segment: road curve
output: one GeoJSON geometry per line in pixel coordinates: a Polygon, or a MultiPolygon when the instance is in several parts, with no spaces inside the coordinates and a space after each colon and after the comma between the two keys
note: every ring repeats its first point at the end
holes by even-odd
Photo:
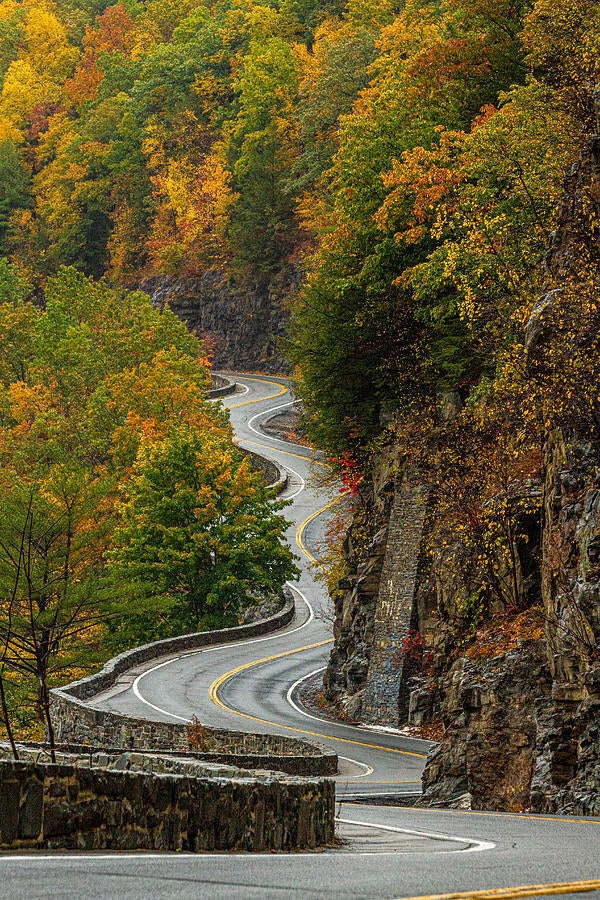
{"type": "Polygon", "coordinates": [[[113,689],[92,701],[114,711],[170,721],[188,721],[193,714],[214,726],[245,730],[277,732],[324,741],[334,746],[341,759],[341,774],[336,781],[339,798],[395,793],[413,793],[420,788],[420,778],[429,744],[425,741],[388,734],[310,717],[288,692],[304,676],[324,666],[330,650],[331,628],[322,617],[325,610],[324,588],[313,579],[314,565],[311,552],[326,516],[313,518],[320,509],[340,500],[339,486],[316,488],[310,483],[321,468],[319,481],[329,480],[328,469],[311,450],[266,436],[259,425],[276,411],[292,403],[285,380],[261,376],[251,377],[234,376],[244,391],[225,398],[239,445],[273,459],[288,475],[288,485],[282,495],[293,503],[284,511],[291,524],[286,537],[299,555],[300,580],[290,585],[296,597],[296,616],[289,626],[276,634],[228,645],[220,645],[153,663],[135,670],[134,682],[128,673],[113,689]]]}
{"type": "Polygon", "coordinates": [[[337,777],[338,813],[345,844],[321,854],[80,854],[16,854],[0,856],[0,898],[86,898],[90,897],[169,898],[363,898],[416,897],[527,886],[526,891],[502,893],[502,897],[574,895],[582,891],[600,893],[600,820],[414,809],[407,806],[375,806],[378,797],[413,793],[418,790],[428,744],[424,741],[321,719],[303,708],[296,697],[295,686],[324,666],[330,649],[331,631],[322,617],[325,607],[324,589],[314,580],[311,551],[322,532],[329,508],[340,497],[336,486],[322,487],[326,479],[313,477],[324,465],[313,452],[263,434],[259,423],[292,402],[285,379],[258,375],[234,375],[242,391],[225,398],[240,445],[270,458],[289,473],[285,496],[293,501],[285,513],[292,523],[286,536],[300,557],[301,579],[292,586],[296,596],[296,617],[279,633],[156,661],[127,673],[113,689],[93,701],[104,708],[163,721],[188,721],[194,713],[213,726],[311,737],[334,747],[341,758],[341,774],[337,777]],[[370,806],[355,802],[368,796],[370,806]]]}

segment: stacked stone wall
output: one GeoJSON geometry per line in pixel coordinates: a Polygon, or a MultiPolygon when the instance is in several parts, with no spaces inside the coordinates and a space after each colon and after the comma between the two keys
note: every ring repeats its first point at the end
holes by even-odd
{"type": "Polygon", "coordinates": [[[226,396],[235,393],[237,386],[235,382],[225,377],[214,374],[212,376],[212,387],[208,392],[209,396],[214,399],[226,396]]]}
{"type": "Polygon", "coordinates": [[[251,466],[253,471],[262,473],[268,486],[278,494],[286,488],[287,484],[287,473],[283,472],[276,464],[255,452],[246,450],[242,448],[244,453],[251,457],[251,466]]]}
{"type": "Polygon", "coordinates": [[[187,725],[132,718],[92,706],[90,700],[113,686],[122,673],[157,657],[270,632],[287,624],[294,616],[295,603],[288,591],[281,608],[273,615],[236,628],[186,635],[137,647],[110,660],[100,672],[51,692],[51,712],[56,740],[60,743],[55,763],[46,764],[48,746],[30,745],[19,761],[0,759],[0,848],[219,850],[298,850],[331,843],[334,835],[334,784],[314,777],[337,773],[337,755],[326,747],[282,735],[259,734],[204,727],[202,735],[202,751],[190,751],[187,725]],[[272,770],[293,775],[312,775],[304,779],[271,774],[272,770]],[[270,771],[240,771],[240,767],[270,771]]]}
{"type": "Polygon", "coordinates": [[[334,787],[332,782],[275,777],[223,779],[190,777],[183,775],[115,771],[65,765],[44,765],[26,762],[0,761],[0,849],[31,848],[36,849],[213,851],[218,850],[300,850],[329,844],[334,838],[334,787]]]}
{"type": "Polygon", "coordinates": [[[408,673],[404,671],[403,642],[410,630],[417,627],[415,598],[418,585],[419,568],[429,493],[426,487],[418,484],[405,483],[397,486],[390,515],[385,554],[375,609],[371,652],[362,703],[362,716],[364,721],[397,725],[399,717],[399,699],[408,673]]]}
{"type": "MultiPolygon", "coordinates": [[[[56,690],[52,698],[52,713],[56,740],[62,744],[91,745],[96,748],[163,751],[168,753],[172,751],[189,752],[187,726],[182,723],[168,723],[126,716],[89,706],[56,690]]],[[[262,734],[204,727],[203,729],[207,749],[196,754],[197,758],[247,768],[273,769],[299,775],[331,775],[337,773],[337,754],[315,743],[281,735],[262,734]]]]}
{"type": "MultiPolygon", "coordinates": [[[[275,615],[248,625],[208,632],[202,632],[150,643],[123,653],[109,661],[100,672],[51,691],[51,710],[56,740],[62,743],[92,745],[96,747],[164,751],[185,751],[189,749],[186,724],[160,722],[142,718],[133,718],[96,707],[88,701],[112,687],[123,672],[141,664],[169,654],[268,633],[289,623],[294,616],[294,599],[289,592],[283,606],[275,615]]],[[[302,775],[330,775],[337,773],[337,754],[315,743],[281,735],[261,734],[210,728],[204,727],[206,745],[204,759],[249,768],[264,768],[302,775]]]]}

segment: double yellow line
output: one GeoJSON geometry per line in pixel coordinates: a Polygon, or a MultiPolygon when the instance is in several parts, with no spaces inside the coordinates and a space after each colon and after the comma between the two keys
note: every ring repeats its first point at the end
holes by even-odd
{"type": "MultiPolygon", "coordinates": [[[[219,690],[226,681],[238,674],[255,666],[322,646],[332,642],[332,638],[316,643],[262,658],[239,666],[218,677],[209,687],[209,696],[212,702],[224,710],[239,717],[289,731],[331,741],[331,735],[316,732],[298,728],[240,712],[224,703],[219,696],[219,690]]],[[[312,520],[336,503],[339,497],[332,501],[306,518],[298,527],[296,534],[296,541],[302,552],[312,561],[318,564],[318,562],[306,548],[302,539],[303,531],[312,520]]],[[[425,758],[426,755],[359,741],[346,738],[336,737],[335,741],[376,750],[383,750],[406,756],[425,758]]]]}
{"type": "MultiPolygon", "coordinates": [[[[219,689],[232,677],[255,666],[332,643],[332,638],[298,648],[269,656],[239,666],[223,674],[212,683],[209,688],[209,696],[212,702],[224,710],[241,718],[304,735],[331,740],[331,735],[302,729],[243,713],[225,704],[219,696],[219,689]]],[[[334,737],[335,741],[376,750],[383,750],[401,755],[422,758],[426,758],[426,754],[416,753],[340,737],[334,737]]],[[[336,499],[311,515],[298,526],[296,537],[298,545],[304,554],[312,561],[318,564],[317,560],[306,549],[302,540],[302,533],[307,524],[322,512],[332,506],[338,500],[336,499]]]]}
{"type": "Polygon", "coordinates": [[[600,890],[600,880],[591,880],[589,881],[578,881],[563,883],[540,884],[507,888],[451,893],[424,895],[406,898],[401,900],[515,900],[521,898],[596,891],[600,890]]]}
{"type": "MultiPolygon", "coordinates": [[[[520,898],[600,891],[600,880],[561,883],[541,884],[508,888],[416,896],[402,900],[516,900],[520,898]]],[[[319,647],[331,642],[326,640],[289,651],[269,656],[237,667],[223,674],[212,683],[209,689],[210,700],[224,710],[237,716],[271,726],[319,738],[332,739],[329,735],[291,727],[239,712],[225,704],[219,697],[218,691],[226,681],[243,671],[270,661],[319,647]]],[[[299,549],[314,564],[321,565],[306,547],[303,537],[306,527],[323,512],[330,508],[341,499],[340,495],[309,516],[298,526],[295,537],[299,549]]],[[[424,758],[424,755],[342,738],[336,738],[337,741],[378,750],[389,750],[396,753],[424,758]]],[[[262,383],[275,384],[282,390],[267,397],[250,400],[233,405],[230,409],[280,396],[287,392],[287,387],[278,383],[266,381],[262,379],[251,379],[262,383]]],[[[306,457],[283,450],[277,451],[306,461],[306,457]]],[[[491,815],[487,813],[472,811],[471,815],[491,815]]],[[[254,441],[255,445],[271,449],[267,446],[254,441]]],[[[571,824],[581,820],[564,819],[571,824]]],[[[530,818],[526,816],[515,816],[521,818],[530,818]]],[[[600,824],[587,822],[584,824],[600,824]]],[[[491,813],[496,816],[503,814],[491,813]]],[[[388,782],[393,784],[402,782],[388,782]]]]}
{"type": "MultiPolygon", "coordinates": [[[[241,672],[264,663],[322,646],[332,642],[331,640],[326,640],[292,650],[272,655],[237,667],[225,673],[215,680],[209,688],[209,696],[212,702],[224,710],[235,715],[245,719],[305,735],[362,747],[378,750],[383,750],[406,756],[425,758],[424,754],[417,753],[390,748],[346,738],[337,737],[294,727],[262,718],[243,713],[225,704],[218,695],[219,688],[228,680],[241,672]]],[[[388,782],[392,783],[409,783],[407,782],[388,782]]]]}
{"type": "Polygon", "coordinates": [[[265,397],[261,397],[245,401],[231,405],[226,409],[232,409],[247,405],[272,399],[280,396],[288,391],[288,387],[279,383],[268,381],[264,379],[252,378],[247,380],[250,380],[267,384],[272,384],[282,389],[276,393],[265,397]]]}
{"type": "MultiPolygon", "coordinates": [[[[217,678],[209,687],[209,696],[212,702],[225,711],[245,719],[309,736],[331,740],[331,736],[320,733],[293,727],[243,713],[226,705],[219,696],[219,690],[228,680],[241,672],[270,661],[289,656],[331,643],[332,639],[323,641],[259,659],[232,669],[217,678]]],[[[303,534],[307,526],[322,513],[336,504],[341,498],[341,494],[310,515],[298,525],[295,537],[299,550],[313,563],[320,566],[319,562],[306,547],[303,538],[303,534]]],[[[335,738],[336,741],[372,749],[383,750],[403,755],[425,758],[424,754],[398,750],[394,748],[385,748],[377,745],[345,738],[335,738]]],[[[286,392],[288,387],[278,384],[283,389],[273,395],[243,402],[233,405],[230,409],[261,401],[275,398],[286,392]]],[[[277,448],[277,452],[307,461],[313,461],[320,465],[326,464],[295,453],[277,448]]],[[[274,449],[268,445],[246,441],[267,449],[274,449]]],[[[263,379],[251,379],[270,384],[275,382],[268,382],[263,379]]]]}

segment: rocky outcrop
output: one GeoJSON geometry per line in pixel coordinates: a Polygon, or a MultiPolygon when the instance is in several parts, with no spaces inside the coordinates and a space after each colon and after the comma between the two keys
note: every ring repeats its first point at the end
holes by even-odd
{"type": "MultiPolygon", "coordinates": [[[[375,671],[396,703],[398,721],[417,727],[437,722],[444,733],[425,766],[422,803],[496,809],[600,815],[600,415],[593,411],[560,421],[551,415],[542,441],[542,481],[526,488],[541,499],[541,512],[523,524],[524,541],[515,547],[524,604],[531,608],[531,619],[516,624],[511,640],[480,647],[481,635],[467,634],[457,611],[460,599],[476,596],[476,589],[459,566],[448,564],[440,547],[429,552],[426,577],[418,577],[423,562],[422,525],[415,514],[405,519],[397,514],[408,484],[391,445],[375,460],[371,479],[363,488],[361,511],[355,518],[344,547],[346,571],[336,603],[335,643],[325,679],[325,696],[358,717],[368,712],[369,673],[375,671]],[[390,578],[410,586],[412,622],[430,653],[427,671],[407,679],[406,665],[385,651],[399,635],[399,614],[393,605],[378,606],[390,578]],[[392,552],[403,541],[406,555],[392,552]]],[[[600,138],[592,138],[569,173],[545,264],[544,289],[525,330],[530,378],[544,382],[556,337],[567,336],[566,353],[581,352],[584,366],[586,347],[594,347],[600,326],[593,312],[600,289],[600,138]],[[577,317],[579,287],[592,295],[591,313],[572,324],[568,317],[577,317]]],[[[375,710],[375,719],[389,722],[390,705],[375,710]]]]}
{"type": "Polygon", "coordinates": [[[355,516],[343,543],[343,550],[345,574],[334,597],[334,643],[324,678],[325,698],[353,718],[360,718],[362,711],[362,701],[373,646],[375,614],[387,544],[389,521],[395,493],[394,473],[397,463],[392,447],[381,455],[379,464],[372,468],[369,481],[362,483],[359,511],[355,516]]]}
{"type": "Polygon", "coordinates": [[[408,703],[408,685],[413,672],[412,666],[404,651],[404,642],[411,631],[416,629],[419,589],[423,578],[422,553],[430,492],[404,465],[392,443],[380,454],[371,470],[370,478],[361,484],[358,509],[343,545],[345,575],[339,584],[335,601],[334,645],[324,677],[325,698],[340,708],[349,716],[363,721],[396,725],[408,703]]]}
{"type": "Polygon", "coordinates": [[[238,283],[218,272],[209,271],[197,277],[179,278],[161,275],[146,279],[138,287],[149,294],[154,304],[161,307],[168,303],[174,312],[187,323],[191,330],[205,335],[213,349],[213,366],[248,371],[284,372],[287,367],[279,343],[285,332],[288,317],[286,299],[295,290],[300,276],[294,272],[280,275],[272,281],[250,284],[238,283]]]}
{"type": "MultiPolygon", "coordinates": [[[[542,591],[547,623],[548,653],[552,676],[552,695],[540,706],[538,736],[538,758],[532,786],[532,808],[541,811],[565,810],[585,814],[600,814],[600,431],[592,412],[589,416],[554,428],[547,434],[543,450],[545,477],[543,515],[542,591]]],[[[561,309],[561,291],[577,290],[585,278],[587,291],[592,280],[595,298],[600,291],[598,280],[600,257],[600,137],[591,138],[566,179],[564,194],[545,264],[546,285],[555,300],[533,313],[528,326],[528,346],[532,373],[544,367],[543,347],[570,314],[561,309]]],[[[597,335],[598,323],[594,317],[587,321],[587,330],[575,329],[577,346],[583,350],[597,335]]]]}
{"type": "MultiPolygon", "coordinates": [[[[440,705],[447,727],[442,743],[430,759],[424,775],[424,802],[453,801],[462,790],[465,801],[481,808],[529,808],[538,812],[568,812],[592,815],[600,814],[600,662],[600,438],[593,414],[553,425],[546,433],[542,448],[543,470],[539,588],[545,624],[545,637],[533,647],[525,645],[486,666],[466,666],[459,659],[452,674],[460,687],[445,687],[440,705]]],[[[544,265],[544,288],[527,325],[526,336],[530,377],[544,379],[556,336],[568,334],[570,352],[583,349],[594,336],[573,319],[578,315],[577,304],[569,306],[564,299],[586,279],[586,290],[600,291],[600,285],[594,279],[600,257],[600,139],[591,139],[565,180],[565,191],[544,265]]]]}
{"type": "Polygon", "coordinates": [[[536,701],[547,695],[551,684],[544,641],[526,642],[522,646],[492,659],[477,661],[464,657],[457,659],[447,674],[441,707],[445,728],[443,739],[430,756],[423,778],[423,796],[419,805],[439,804],[484,809],[521,810],[529,805],[531,781],[537,758],[537,732],[536,701]]]}

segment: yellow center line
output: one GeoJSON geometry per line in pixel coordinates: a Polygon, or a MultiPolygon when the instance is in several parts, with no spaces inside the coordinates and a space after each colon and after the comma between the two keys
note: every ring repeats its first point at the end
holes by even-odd
{"type": "MultiPolygon", "coordinates": [[[[521,813],[498,812],[478,810],[445,810],[449,812],[473,816],[491,816],[503,818],[510,818],[525,819],[529,821],[551,822],[575,824],[596,825],[600,825],[600,820],[586,819],[580,819],[572,817],[545,816],[533,814],[521,813]]],[[[418,811],[427,812],[426,808],[418,811]]],[[[405,807],[408,809],[414,809],[414,807],[405,807]]]]}
{"type": "Polygon", "coordinates": [[[570,893],[588,892],[600,890],[600,880],[542,884],[474,891],[425,895],[419,895],[414,897],[402,898],[402,900],[467,900],[471,898],[475,900],[512,900],[512,898],[520,898],[570,893]]]}
{"type": "Polygon", "coordinates": [[[288,392],[288,387],[279,383],[257,378],[248,378],[248,380],[266,384],[271,384],[274,386],[282,388],[278,392],[268,396],[253,399],[234,404],[226,408],[230,410],[251,404],[276,398],[288,392]]]}
{"type": "MultiPolygon", "coordinates": [[[[293,457],[307,462],[311,462],[322,466],[329,467],[326,462],[307,456],[301,455],[269,445],[255,441],[249,440],[242,438],[243,442],[266,449],[267,449],[293,457]]],[[[264,411],[268,413],[268,410],[264,411]]]]}
{"type": "MultiPolygon", "coordinates": [[[[600,820],[589,819],[581,819],[572,817],[546,816],[538,815],[534,814],[501,812],[478,810],[446,809],[437,807],[429,808],[425,807],[403,806],[397,806],[396,808],[401,810],[424,814],[435,812],[437,814],[443,813],[446,814],[471,816],[481,816],[499,818],[509,818],[524,819],[530,822],[551,822],[571,824],[600,825],[600,820]]],[[[361,802],[353,803],[348,802],[348,805],[362,806],[361,802]]]]}
{"type": "MultiPolygon", "coordinates": [[[[420,895],[402,900],[472,900],[510,900],[516,898],[596,891],[600,890],[600,880],[521,886],[513,888],[428,895],[420,895]]],[[[262,663],[324,645],[333,641],[327,640],[245,664],[223,674],[210,685],[209,694],[211,701],[226,711],[243,718],[306,735],[331,740],[329,735],[291,727],[239,712],[223,703],[218,695],[218,690],[227,680],[240,672],[262,663]]],[[[591,820],[538,816],[482,811],[452,810],[467,815],[479,815],[576,824],[600,824],[591,820]]],[[[322,565],[307,549],[303,540],[303,533],[310,522],[341,499],[341,495],[305,519],[296,530],[296,542],[301,551],[313,564],[322,565]]],[[[247,380],[276,385],[280,389],[277,393],[232,405],[228,409],[236,408],[280,396],[288,391],[287,386],[255,377],[247,380]]],[[[426,758],[426,754],[418,754],[342,738],[335,738],[336,741],[378,750],[387,750],[398,754],[426,758]]],[[[277,452],[325,466],[329,464],[283,450],[277,452]]],[[[360,783],[377,784],[419,784],[417,781],[371,781],[360,783]]],[[[248,441],[248,443],[268,449],[276,449],[268,445],[248,441]]],[[[423,813],[432,811],[424,809],[417,810],[413,807],[399,807],[423,813]]]]}
{"type": "MultiPolygon", "coordinates": [[[[320,642],[270,656],[237,667],[223,674],[212,683],[209,688],[209,696],[212,702],[224,710],[239,717],[271,726],[327,740],[332,740],[331,736],[324,734],[293,727],[240,712],[226,705],[218,695],[219,688],[228,680],[241,672],[264,663],[331,643],[334,639],[328,639],[320,642]]],[[[302,553],[313,563],[320,565],[318,561],[307,549],[303,540],[303,533],[305,529],[316,517],[339,501],[343,495],[341,494],[312,514],[299,524],[296,533],[296,542],[302,553]]],[[[377,750],[389,751],[398,754],[422,758],[426,758],[425,754],[415,753],[349,739],[336,737],[336,741],[377,750]]],[[[278,384],[283,389],[274,395],[244,402],[227,408],[230,409],[279,396],[287,391],[287,387],[278,384]]],[[[258,446],[301,459],[308,460],[304,456],[255,442],[247,441],[258,446]]],[[[277,384],[260,379],[248,379],[270,384],[277,384]]],[[[327,465],[326,463],[315,460],[316,464],[327,465]]]]}
{"type": "Polygon", "coordinates": [[[314,644],[277,654],[239,666],[223,674],[212,683],[209,689],[209,696],[212,702],[224,710],[242,718],[294,732],[327,740],[345,743],[377,750],[388,751],[397,754],[425,758],[425,755],[349,739],[338,737],[294,727],[262,718],[243,713],[225,704],[218,695],[219,690],[225,682],[239,673],[260,664],[291,655],[331,643],[333,639],[329,639],[314,644]]]}
{"type": "Polygon", "coordinates": [[[325,567],[309,552],[304,543],[303,535],[307,526],[322,513],[333,506],[341,500],[342,496],[344,496],[349,492],[347,491],[338,496],[315,512],[307,517],[304,521],[300,523],[297,529],[295,537],[297,545],[303,554],[313,563],[325,571],[325,567]]]}
{"type": "MultiPolygon", "coordinates": [[[[543,821],[563,822],[571,824],[595,824],[600,825],[600,821],[596,822],[589,820],[584,820],[569,818],[565,818],[534,816],[525,814],[509,813],[497,813],[485,811],[465,810],[454,810],[451,812],[474,816],[479,815],[501,817],[509,817],[543,821]]],[[[349,492],[349,490],[334,499],[330,502],[309,516],[302,522],[298,526],[295,537],[297,545],[303,554],[313,563],[321,568],[324,568],[305,546],[303,538],[304,531],[309,524],[323,512],[330,508],[349,492]]],[[[421,783],[419,782],[367,782],[370,783],[392,784],[397,783],[421,783]]],[[[393,750],[393,752],[399,752],[419,756],[426,759],[426,754],[410,754],[406,751],[399,751],[393,750]]],[[[306,731],[300,733],[312,734],[319,737],[327,737],[327,736],[306,731]]],[[[279,727],[286,727],[263,720],[255,719],[255,721],[262,721],[267,724],[276,725],[279,727]]],[[[231,712],[237,712],[226,707],[218,700],[219,705],[231,712]]],[[[290,451],[277,450],[279,452],[294,456],[290,451]]],[[[414,807],[400,807],[402,808],[414,810],[414,807]]],[[[265,445],[258,445],[263,446],[267,449],[275,449],[265,445]]],[[[421,809],[417,812],[427,812],[427,809],[421,809]]],[[[223,683],[228,676],[223,676],[223,683]]],[[[376,747],[376,749],[389,749],[387,748],[376,747]]],[[[363,745],[373,747],[376,745],[363,745]]],[[[319,464],[326,465],[324,462],[319,464]]],[[[244,714],[237,713],[239,716],[244,714]]],[[[305,459],[305,457],[297,457],[305,459]]]]}
{"type": "MultiPolygon", "coordinates": [[[[426,758],[426,754],[424,754],[396,749],[350,739],[337,737],[333,738],[329,735],[298,728],[243,713],[226,705],[218,695],[219,688],[230,678],[241,672],[263,663],[288,656],[333,642],[333,638],[320,642],[270,656],[241,665],[223,674],[212,683],[209,688],[209,696],[212,702],[224,710],[237,716],[253,721],[294,732],[320,738],[393,753],[421,758],[426,758]]],[[[298,527],[296,534],[296,540],[299,547],[307,557],[318,564],[317,560],[310,554],[303,543],[302,536],[304,529],[314,518],[337,502],[341,498],[336,498],[306,518],[298,527]]]]}

